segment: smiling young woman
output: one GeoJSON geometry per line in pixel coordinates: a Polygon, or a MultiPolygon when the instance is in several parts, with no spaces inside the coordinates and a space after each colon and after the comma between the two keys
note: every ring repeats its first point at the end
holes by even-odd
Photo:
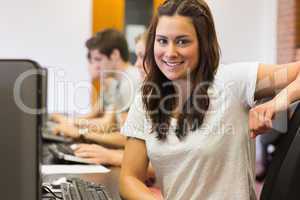
{"type": "Polygon", "coordinates": [[[195,30],[191,19],[187,17],[177,15],[173,17],[167,16],[161,17],[158,23],[157,28],[155,43],[154,44],[155,60],[161,72],[170,80],[176,80],[180,78],[185,78],[187,71],[193,72],[198,65],[199,55],[194,53],[198,51],[199,46],[197,38],[197,34],[195,30]]]}
{"type": "Polygon", "coordinates": [[[290,103],[300,99],[300,62],[281,65],[270,65],[255,63],[238,63],[227,65],[219,64],[220,52],[212,15],[209,8],[204,0],[168,0],[158,8],[158,15],[154,17],[149,28],[149,33],[146,46],[145,63],[147,67],[147,74],[140,93],[137,97],[129,112],[127,120],[121,132],[128,137],[126,144],[120,179],[120,187],[121,195],[126,199],[156,199],[143,183],[146,177],[148,164],[150,160],[156,173],[156,179],[162,191],[165,200],[182,199],[228,199],[251,200],[256,199],[255,190],[255,142],[252,138],[272,127],[272,118],[280,111],[285,110],[290,103]],[[266,97],[273,97],[270,101],[255,107],[255,101],[266,97]]]}

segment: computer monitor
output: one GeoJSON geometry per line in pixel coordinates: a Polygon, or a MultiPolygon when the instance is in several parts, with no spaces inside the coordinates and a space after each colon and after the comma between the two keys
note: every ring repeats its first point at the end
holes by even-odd
{"type": "Polygon", "coordinates": [[[298,104],[295,110],[291,119],[289,120],[287,133],[282,135],[280,139],[279,144],[277,144],[275,154],[273,158],[270,166],[268,170],[267,176],[263,187],[260,199],[263,200],[280,200],[284,199],[293,200],[298,200],[300,197],[300,192],[299,188],[300,180],[300,136],[299,138],[300,130],[300,104],[298,104]]]}
{"type": "Polygon", "coordinates": [[[40,170],[40,137],[41,113],[35,111],[42,107],[41,82],[41,76],[38,75],[40,68],[36,62],[28,60],[0,60],[0,104],[1,108],[0,117],[0,130],[1,134],[0,145],[0,157],[1,161],[0,168],[0,181],[1,199],[26,200],[36,200],[40,199],[40,187],[41,183],[40,170]]]}
{"type": "Polygon", "coordinates": [[[40,68],[40,73],[39,73],[41,85],[41,112],[42,122],[42,126],[45,126],[48,120],[48,109],[47,111],[48,105],[47,99],[48,93],[48,72],[47,68],[40,68]]]}

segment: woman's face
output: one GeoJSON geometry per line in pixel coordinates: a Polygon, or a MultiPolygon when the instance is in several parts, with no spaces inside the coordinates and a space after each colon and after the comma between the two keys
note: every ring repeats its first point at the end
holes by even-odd
{"type": "Polygon", "coordinates": [[[186,79],[188,74],[194,71],[198,65],[199,59],[199,47],[196,31],[193,24],[191,19],[183,16],[176,15],[174,16],[164,16],[160,17],[157,25],[154,46],[154,54],[156,63],[161,71],[167,78],[171,80],[186,79]]]}
{"type": "Polygon", "coordinates": [[[145,54],[145,41],[142,40],[144,39],[140,39],[137,43],[135,49],[136,56],[136,60],[135,65],[138,69],[142,78],[146,77],[145,76],[145,73],[143,65],[143,61],[145,54]]]}

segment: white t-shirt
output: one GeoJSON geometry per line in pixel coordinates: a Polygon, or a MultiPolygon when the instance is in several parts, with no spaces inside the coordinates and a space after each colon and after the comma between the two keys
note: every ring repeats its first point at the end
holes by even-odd
{"type": "Polygon", "coordinates": [[[108,86],[102,90],[101,89],[100,96],[100,102],[103,102],[103,106],[104,110],[108,111],[108,110],[112,109],[117,113],[123,112],[127,112],[134,99],[140,84],[140,78],[138,70],[136,67],[129,66],[126,70],[123,71],[119,71],[119,77],[117,78],[110,78],[108,81],[108,86]]]}
{"type": "MultiPolygon", "coordinates": [[[[183,141],[179,141],[174,132],[171,128],[166,141],[159,141],[156,137],[156,133],[149,134],[151,123],[145,114],[141,100],[141,96],[139,95],[130,109],[126,123],[122,129],[122,133],[127,136],[141,139],[145,141],[148,156],[154,168],[157,180],[165,200],[251,200],[256,199],[255,190],[255,144],[254,140],[250,139],[248,132],[248,111],[254,104],[254,95],[257,77],[258,63],[238,63],[227,65],[220,65],[215,77],[213,84],[209,87],[208,92],[210,99],[210,105],[208,111],[205,116],[203,123],[199,129],[189,133],[183,141]]],[[[176,123],[176,119],[171,119],[171,127],[176,123]]]]}

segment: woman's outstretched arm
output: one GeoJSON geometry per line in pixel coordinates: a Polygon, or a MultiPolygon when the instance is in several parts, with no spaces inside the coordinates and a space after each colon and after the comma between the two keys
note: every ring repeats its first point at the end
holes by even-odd
{"type": "Polygon", "coordinates": [[[250,135],[253,139],[259,134],[265,132],[272,127],[272,120],[277,112],[287,110],[288,106],[292,103],[300,99],[300,62],[291,63],[279,65],[269,65],[261,64],[258,70],[256,87],[255,94],[255,99],[260,99],[268,97],[274,97],[270,101],[252,108],[249,113],[249,123],[250,135]]]}

